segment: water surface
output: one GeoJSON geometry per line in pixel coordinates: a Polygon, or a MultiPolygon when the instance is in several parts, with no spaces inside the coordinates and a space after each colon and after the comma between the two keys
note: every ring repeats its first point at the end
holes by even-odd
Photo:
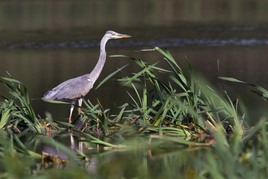
{"type": "MultiPolygon", "coordinates": [[[[36,113],[43,117],[45,111],[51,112],[55,120],[63,120],[68,117],[69,106],[44,103],[40,99],[46,91],[66,80],[90,72],[96,63],[99,55],[99,42],[106,30],[110,29],[131,35],[131,39],[112,40],[107,43],[107,55],[120,54],[142,59],[152,64],[163,58],[156,52],[135,52],[140,49],[166,46],[182,68],[187,72],[187,65],[186,56],[192,64],[195,70],[207,78],[216,88],[221,89],[217,77],[221,75],[232,77],[258,84],[268,89],[266,70],[268,66],[266,52],[268,41],[267,9],[268,4],[265,0],[252,1],[232,0],[226,1],[181,1],[173,0],[145,1],[117,0],[112,2],[107,0],[95,1],[77,1],[66,0],[62,1],[0,1],[0,53],[1,59],[0,76],[7,76],[6,70],[16,79],[22,82],[28,87],[31,97],[36,99],[32,101],[36,113]],[[217,60],[220,60],[219,75],[217,60]]],[[[86,97],[94,103],[99,99],[104,108],[110,108],[113,104],[120,105],[131,101],[126,92],[127,88],[114,81],[109,81],[97,90],[93,89],[86,97]]],[[[240,95],[251,111],[251,120],[258,120],[261,115],[259,107],[267,104],[250,91],[249,87],[240,84],[226,83],[225,86],[233,100],[240,95]]],[[[94,87],[109,74],[131,61],[126,58],[108,58],[102,73],[94,87]]],[[[139,70],[138,66],[132,65],[115,77],[123,77],[139,70]]],[[[0,86],[1,94],[7,95],[5,88],[0,86]]],[[[164,67],[165,63],[161,61],[159,66],[164,67]]],[[[165,75],[160,78],[165,79],[165,75]]]]}

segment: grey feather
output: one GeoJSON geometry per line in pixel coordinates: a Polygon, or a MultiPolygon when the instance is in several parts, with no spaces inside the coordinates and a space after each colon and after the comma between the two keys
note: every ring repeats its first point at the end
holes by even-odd
{"type": "Polygon", "coordinates": [[[83,75],[75,78],[70,79],[60,84],[51,90],[44,94],[43,99],[56,100],[72,100],[81,98],[81,96],[85,96],[90,90],[93,86],[91,80],[89,82],[89,78],[88,80],[87,75],[83,75]]]}

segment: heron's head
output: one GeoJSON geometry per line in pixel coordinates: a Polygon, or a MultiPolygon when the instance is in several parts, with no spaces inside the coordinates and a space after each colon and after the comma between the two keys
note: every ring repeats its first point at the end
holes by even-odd
{"type": "Polygon", "coordinates": [[[128,38],[132,37],[130,35],[122,34],[118,33],[114,31],[108,30],[105,35],[106,36],[110,38],[111,39],[127,38],[128,38]]]}

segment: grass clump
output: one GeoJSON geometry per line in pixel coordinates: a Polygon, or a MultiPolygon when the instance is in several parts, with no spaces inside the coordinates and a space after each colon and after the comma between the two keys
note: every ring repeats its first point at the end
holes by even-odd
{"type": "Polygon", "coordinates": [[[24,132],[24,133],[28,132],[41,133],[46,132],[48,128],[55,130],[59,130],[59,127],[51,121],[51,116],[47,113],[47,120],[38,119],[31,104],[30,105],[30,100],[27,88],[19,81],[14,79],[10,76],[9,78],[5,77],[2,77],[1,83],[8,88],[11,95],[11,99],[1,96],[5,100],[2,102],[0,102],[0,113],[1,115],[0,128],[5,129],[12,129],[13,132],[19,133],[24,132]]]}
{"type": "MultiPolygon", "coordinates": [[[[159,135],[178,136],[183,139],[205,135],[211,135],[216,129],[217,123],[225,130],[234,128],[243,136],[241,116],[238,116],[237,107],[233,103],[226,93],[226,98],[219,95],[205,80],[194,74],[190,62],[189,67],[190,72],[184,73],[167,49],[161,49],[157,47],[153,50],[159,51],[164,57],[164,61],[168,64],[169,69],[165,69],[157,66],[158,62],[152,65],[140,60],[131,57],[130,59],[142,69],[138,73],[116,80],[124,83],[125,86],[129,86],[133,90],[135,95],[128,93],[133,102],[132,104],[125,104],[120,107],[120,114],[115,116],[114,119],[107,119],[102,121],[114,122],[124,121],[124,125],[129,125],[136,129],[136,134],[143,134],[158,133],[159,135]],[[159,79],[156,73],[163,73],[169,78],[168,83],[159,79]]],[[[126,57],[121,55],[116,55],[112,57],[126,57]]],[[[113,76],[110,76],[102,81],[106,81],[113,76]]]]}

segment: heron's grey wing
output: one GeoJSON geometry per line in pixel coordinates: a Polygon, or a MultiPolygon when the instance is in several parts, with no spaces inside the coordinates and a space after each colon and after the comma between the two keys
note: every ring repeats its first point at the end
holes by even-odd
{"type": "Polygon", "coordinates": [[[81,96],[85,96],[89,91],[92,87],[92,83],[90,79],[85,75],[75,78],[71,79],[70,79],[60,84],[51,90],[46,93],[43,98],[45,99],[56,100],[72,100],[81,98],[81,96]]]}

